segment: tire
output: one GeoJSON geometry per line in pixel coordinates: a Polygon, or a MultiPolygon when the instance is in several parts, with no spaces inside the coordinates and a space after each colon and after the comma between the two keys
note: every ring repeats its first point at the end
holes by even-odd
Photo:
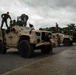
{"type": "Polygon", "coordinates": [[[41,48],[41,53],[46,53],[46,48],[47,47],[43,46],[41,48]]]}
{"type": "Polygon", "coordinates": [[[49,52],[53,53],[52,49],[53,51],[53,47],[51,45],[47,45],[47,48],[46,53],[51,53],[49,52]]]}
{"type": "Polygon", "coordinates": [[[63,42],[64,46],[70,46],[70,40],[69,39],[65,39],[63,42]]]}
{"type": "Polygon", "coordinates": [[[42,46],[41,51],[41,53],[46,53],[47,54],[51,52],[52,53],[53,53],[52,49],[54,48],[50,45],[46,45],[48,46],[42,46]]]}
{"type": "Polygon", "coordinates": [[[3,43],[1,41],[0,43],[0,54],[5,54],[7,50],[3,43]]]}
{"type": "Polygon", "coordinates": [[[19,53],[20,53],[22,57],[27,58],[31,57],[33,53],[34,50],[32,45],[30,45],[30,43],[26,40],[22,40],[19,44],[19,53]]]}
{"type": "Polygon", "coordinates": [[[74,45],[73,44],[72,40],[71,42],[70,40],[70,46],[74,45]]]}

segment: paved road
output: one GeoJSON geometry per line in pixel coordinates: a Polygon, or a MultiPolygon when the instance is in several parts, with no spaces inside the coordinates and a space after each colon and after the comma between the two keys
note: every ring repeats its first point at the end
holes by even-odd
{"type": "MultiPolygon", "coordinates": [[[[17,68],[21,67],[25,65],[27,65],[39,60],[43,59],[47,57],[52,56],[52,54],[47,55],[43,54],[40,53],[40,50],[34,52],[34,54],[32,58],[22,58],[19,54],[17,50],[16,52],[13,48],[13,51],[11,48],[11,50],[7,52],[8,53],[4,55],[0,55],[0,74],[2,74],[17,68]]],[[[53,55],[57,55],[56,54],[68,49],[74,46],[70,46],[66,47],[60,46],[62,47],[57,47],[53,49],[54,53],[53,55]]]]}
{"type": "Polygon", "coordinates": [[[50,56],[38,61],[26,66],[26,65],[20,68],[18,68],[4,74],[1,75],[76,75],[76,46],[74,47],[73,47],[67,50],[65,50],[59,53],[52,56],[50,56]]]}

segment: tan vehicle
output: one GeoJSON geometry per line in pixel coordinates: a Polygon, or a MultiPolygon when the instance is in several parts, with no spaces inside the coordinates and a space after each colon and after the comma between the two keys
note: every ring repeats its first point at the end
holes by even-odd
{"type": "MultiPolygon", "coordinates": [[[[26,58],[31,57],[32,53],[33,55],[34,50],[39,49],[41,49],[41,52],[44,53],[50,53],[52,50],[52,45],[50,43],[49,38],[49,34],[51,37],[51,32],[38,30],[31,30],[33,29],[29,27],[19,26],[21,25],[16,25],[11,27],[9,28],[11,29],[5,30],[4,31],[4,35],[5,33],[4,38],[4,42],[3,39],[2,34],[0,34],[0,52],[1,54],[5,54],[7,50],[7,49],[12,48],[17,48],[21,56],[26,58]]],[[[2,33],[2,30],[0,30],[0,33],[2,33]]]]}
{"type": "Polygon", "coordinates": [[[60,44],[61,43],[65,46],[71,46],[73,43],[73,36],[67,35],[65,35],[61,33],[53,33],[53,36],[55,36],[55,40],[57,44],[57,35],[61,36],[60,37],[60,42],[61,40],[60,44]]]}

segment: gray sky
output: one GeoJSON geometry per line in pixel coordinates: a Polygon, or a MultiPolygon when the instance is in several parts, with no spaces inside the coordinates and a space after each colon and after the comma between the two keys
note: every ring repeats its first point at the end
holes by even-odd
{"type": "MultiPolygon", "coordinates": [[[[31,23],[34,25],[35,29],[37,29],[41,27],[44,28],[44,27],[48,27],[55,26],[56,21],[58,23],[60,27],[64,27],[68,24],[71,23],[75,23],[76,25],[76,18],[75,16],[76,12],[76,8],[75,10],[76,6],[76,0],[0,0],[0,15],[3,13],[7,13],[5,12],[9,11],[12,18],[12,19],[16,19],[16,17],[21,15],[23,13],[27,14],[29,17],[28,24],[31,23]]],[[[1,17],[0,20],[1,22],[1,17]]]]}

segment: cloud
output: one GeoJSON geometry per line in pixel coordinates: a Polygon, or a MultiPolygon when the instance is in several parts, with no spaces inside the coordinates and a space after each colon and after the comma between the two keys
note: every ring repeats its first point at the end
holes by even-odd
{"type": "MultiPolygon", "coordinates": [[[[69,23],[76,23],[76,19],[75,17],[76,11],[75,6],[76,8],[76,1],[74,0],[11,0],[13,1],[9,0],[1,0],[0,3],[0,14],[4,13],[8,11],[9,11],[12,18],[12,19],[16,19],[17,17],[18,16],[22,14],[23,13],[27,14],[29,17],[28,23],[32,23],[36,29],[41,28],[39,27],[44,27],[55,26],[56,21],[58,23],[60,27],[64,27],[65,26],[69,23]]],[[[1,21],[1,17],[0,19],[1,21]]]]}
{"type": "MultiPolygon", "coordinates": [[[[56,2],[56,6],[59,7],[74,7],[75,9],[76,5],[76,0],[57,0],[56,2]]],[[[54,0],[54,1],[55,1],[56,0],[54,0]]]]}
{"type": "Polygon", "coordinates": [[[19,0],[20,2],[28,5],[34,7],[40,7],[44,6],[55,7],[69,7],[67,6],[72,7],[76,7],[76,0],[39,0],[41,1],[37,0],[25,0],[25,1],[23,0],[19,0]]]}

